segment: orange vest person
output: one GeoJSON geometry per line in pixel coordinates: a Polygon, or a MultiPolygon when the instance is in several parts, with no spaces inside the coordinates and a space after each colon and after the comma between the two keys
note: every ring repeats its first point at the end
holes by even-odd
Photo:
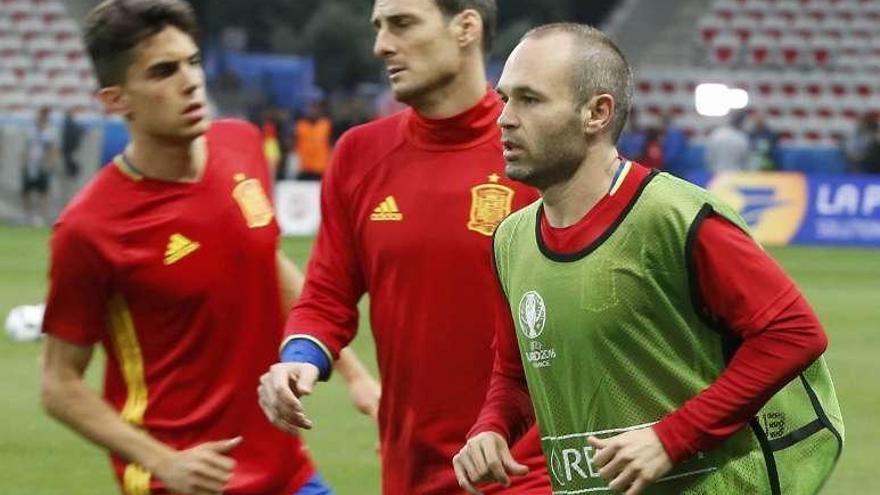
{"type": "Polygon", "coordinates": [[[331,151],[331,141],[332,125],[329,119],[322,115],[319,108],[313,107],[309,111],[310,116],[299,119],[296,124],[295,132],[296,152],[299,158],[300,172],[307,175],[318,176],[322,175],[328,165],[331,151]]]}

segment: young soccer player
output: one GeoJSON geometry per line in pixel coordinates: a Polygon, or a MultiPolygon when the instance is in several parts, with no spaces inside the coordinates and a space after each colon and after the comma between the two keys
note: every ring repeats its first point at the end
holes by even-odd
{"type": "Polygon", "coordinates": [[[302,283],[295,268],[279,251],[279,234],[270,197],[271,186],[258,131],[247,123],[229,120],[210,122],[207,113],[204,76],[195,39],[195,20],[188,4],[180,0],[108,0],[92,10],[85,24],[85,39],[101,85],[99,96],[107,110],[125,117],[131,138],[130,145],[77,196],[60,217],[53,234],[49,292],[44,323],[46,334],[42,398],[47,412],[88,439],[112,452],[112,465],[126,495],[176,493],[314,495],[331,493],[314,469],[299,437],[281,433],[264,418],[257,403],[256,385],[261,372],[275,360],[283,323],[282,295],[288,305],[302,283]],[[103,399],[82,380],[96,344],[102,344],[108,357],[103,399]]]}

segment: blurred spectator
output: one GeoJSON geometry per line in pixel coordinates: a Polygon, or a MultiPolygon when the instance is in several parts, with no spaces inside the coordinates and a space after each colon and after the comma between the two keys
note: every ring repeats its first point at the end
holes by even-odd
{"type": "Polygon", "coordinates": [[[779,138],[777,133],[770,129],[762,116],[756,113],[753,119],[751,131],[749,135],[751,154],[751,161],[750,168],[754,170],[775,170],[779,168],[777,158],[777,146],[779,138]]]}
{"type": "Polygon", "coordinates": [[[354,126],[362,124],[372,120],[373,116],[369,103],[364,97],[357,95],[352,95],[335,99],[336,104],[331,112],[332,116],[332,142],[335,143],[342,134],[354,126]]]}
{"type": "Polygon", "coordinates": [[[858,171],[863,173],[874,174],[880,174],[880,135],[876,135],[874,140],[871,143],[866,152],[858,171]]]}
{"type": "Polygon", "coordinates": [[[260,128],[262,129],[264,142],[264,153],[275,181],[283,180],[286,176],[288,154],[290,150],[290,142],[288,141],[290,116],[287,110],[275,107],[267,107],[262,112],[260,128]]]}
{"type": "Polygon", "coordinates": [[[320,180],[329,163],[331,150],[332,124],[330,120],[325,114],[323,106],[320,102],[313,102],[307,109],[305,115],[296,122],[294,138],[295,150],[299,160],[299,170],[298,179],[305,180],[320,180]]]}
{"type": "Polygon", "coordinates": [[[291,129],[291,117],[290,112],[286,109],[277,107],[270,110],[269,114],[269,118],[274,124],[277,131],[279,154],[278,166],[275,170],[275,180],[284,180],[287,176],[288,165],[288,158],[291,151],[292,141],[290,137],[291,129]]]}
{"type": "Polygon", "coordinates": [[[635,107],[630,110],[630,115],[627,121],[627,125],[618,142],[618,151],[621,156],[629,158],[641,158],[644,154],[647,138],[647,132],[640,125],[638,118],[638,113],[635,107]]]}
{"type": "Polygon", "coordinates": [[[708,171],[713,172],[744,170],[749,167],[749,136],[742,130],[745,114],[741,112],[732,115],[726,123],[712,131],[706,140],[705,153],[705,163],[708,171]]]}
{"type": "Polygon", "coordinates": [[[25,153],[22,172],[22,198],[25,222],[34,225],[45,225],[49,222],[48,205],[48,194],[50,183],[50,174],[58,161],[58,139],[54,129],[49,124],[50,108],[43,107],[38,111],[34,125],[27,130],[25,153]]]}
{"type": "Polygon", "coordinates": [[[69,178],[78,178],[80,171],[80,166],[74,154],[78,151],[82,140],[83,130],[76,122],[74,118],[74,114],[72,110],[67,110],[65,113],[62,130],[62,154],[64,166],[64,173],[69,178]]]}
{"type": "Polygon", "coordinates": [[[75,155],[79,150],[84,132],[81,126],[75,121],[73,110],[68,109],[65,113],[62,128],[61,151],[63,161],[64,171],[61,182],[62,186],[61,197],[63,206],[70,200],[75,191],[81,168],[75,155]]]}
{"type": "Polygon", "coordinates": [[[278,171],[281,160],[281,150],[277,125],[273,120],[269,118],[267,113],[262,122],[261,128],[263,139],[263,152],[273,177],[277,177],[279,173],[278,171]]]}
{"type": "Polygon", "coordinates": [[[866,171],[864,172],[877,171],[880,167],[880,150],[879,137],[880,128],[876,115],[870,112],[865,114],[860,118],[856,128],[846,139],[843,145],[845,155],[849,163],[851,171],[857,172],[866,171]]]}
{"type": "Polygon", "coordinates": [[[685,169],[686,158],[688,145],[688,138],[686,132],[681,128],[676,126],[674,122],[674,117],[672,113],[668,113],[663,117],[662,146],[663,168],[672,172],[678,172],[685,169]]]}
{"type": "Polygon", "coordinates": [[[651,127],[645,134],[645,138],[644,147],[641,154],[638,156],[637,161],[646,167],[654,169],[662,169],[664,165],[663,147],[661,142],[663,134],[661,129],[651,127]]]}

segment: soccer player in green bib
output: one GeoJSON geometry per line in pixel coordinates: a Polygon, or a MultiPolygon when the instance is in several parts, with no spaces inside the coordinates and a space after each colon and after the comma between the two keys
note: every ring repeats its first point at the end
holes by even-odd
{"type": "Polygon", "coordinates": [[[554,493],[749,494],[807,494],[820,490],[841,453],[844,431],[839,407],[823,355],[828,340],[813,311],[790,278],[751,238],[741,216],[706,191],[667,174],[654,172],[618,155],[615,145],[626,120],[632,96],[632,72],[620,50],[607,36],[592,27],[556,23],[527,32],[507,61],[497,88],[506,104],[500,118],[507,176],[542,190],[542,199],[506,218],[494,234],[494,256],[500,286],[497,310],[509,316],[497,330],[496,361],[484,408],[453,464],[461,487],[474,495],[485,481],[507,482],[528,470],[510,455],[508,447],[537,419],[554,493]]]}

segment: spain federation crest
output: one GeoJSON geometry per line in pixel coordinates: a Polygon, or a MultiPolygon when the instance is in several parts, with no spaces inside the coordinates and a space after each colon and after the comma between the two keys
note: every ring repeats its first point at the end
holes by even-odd
{"type": "Polygon", "coordinates": [[[469,221],[467,225],[468,229],[487,236],[492,236],[497,226],[511,211],[514,192],[511,188],[498,183],[499,177],[496,173],[488,177],[489,182],[471,188],[472,200],[469,221]]]}
{"type": "Polygon", "coordinates": [[[237,183],[232,194],[239,206],[249,228],[257,228],[269,225],[274,215],[273,208],[266,194],[259,181],[254,178],[246,178],[244,174],[237,174],[234,178],[237,183]]]}

